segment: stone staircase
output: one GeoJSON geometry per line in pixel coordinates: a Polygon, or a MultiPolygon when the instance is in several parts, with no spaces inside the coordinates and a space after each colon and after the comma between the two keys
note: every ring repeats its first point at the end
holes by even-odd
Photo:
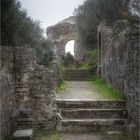
{"type": "Polygon", "coordinates": [[[94,99],[89,100],[85,100],[65,99],[56,99],[58,114],[57,112],[58,119],[58,123],[57,127],[58,131],[65,132],[90,132],[109,131],[117,131],[122,129],[126,127],[127,119],[127,114],[126,107],[125,109],[126,104],[125,100],[98,100],[94,99]]]}
{"type": "Polygon", "coordinates": [[[89,79],[90,77],[90,72],[87,70],[65,70],[64,73],[64,79],[68,81],[85,81],[89,79]]]}

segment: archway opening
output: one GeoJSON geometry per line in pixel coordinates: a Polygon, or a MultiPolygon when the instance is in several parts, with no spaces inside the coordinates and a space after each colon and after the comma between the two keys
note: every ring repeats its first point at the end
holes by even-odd
{"type": "Polygon", "coordinates": [[[74,56],[74,47],[75,41],[73,40],[69,41],[68,41],[65,47],[65,54],[69,52],[71,54],[74,56]]]}

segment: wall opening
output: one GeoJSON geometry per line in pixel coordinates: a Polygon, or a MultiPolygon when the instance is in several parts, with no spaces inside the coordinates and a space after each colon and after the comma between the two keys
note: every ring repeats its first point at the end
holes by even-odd
{"type": "Polygon", "coordinates": [[[75,41],[73,40],[69,41],[68,41],[65,47],[65,54],[69,52],[71,54],[74,56],[74,47],[75,41]]]}

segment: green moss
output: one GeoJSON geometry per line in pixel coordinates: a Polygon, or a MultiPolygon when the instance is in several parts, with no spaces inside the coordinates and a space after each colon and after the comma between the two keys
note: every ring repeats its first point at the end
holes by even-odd
{"type": "Polygon", "coordinates": [[[79,65],[81,66],[76,69],[83,70],[94,70],[97,64],[97,61],[98,51],[99,50],[95,49],[91,51],[89,51],[86,55],[86,63],[85,63],[81,65],[79,65]]]}
{"type": "Polygon", "coordinates": [[[89,64],[83,64],[82,66],[77,69],[81,70],[90,70],[91,68],[89,64]]]}
{"type": "Polygon", "coordinates": [[[95,86],[96,89],[99,93],[100,91],[100,93],[104,98],[115,99],[126,99],[126,95],[123,93],[122,93],[117,89],[107,84],[104,79],[101,78],[97,76],[95,76],[91,78],[91,80],[95,86]]]}
{"type": "Polygon", "coordinates": [[[66,88],[66,81],[63,80],[60,85],[58,89],[59,92],[57,93],[64,93],[64,92],[66,88]]]}
{"type": "Polygon", "coordinates": [[[60,140],[61,138],[60,134],[55,130],[49,131],[42,129],[37,129],[39,130],[35,130],[33,138],[33,140],[60,140]]]}

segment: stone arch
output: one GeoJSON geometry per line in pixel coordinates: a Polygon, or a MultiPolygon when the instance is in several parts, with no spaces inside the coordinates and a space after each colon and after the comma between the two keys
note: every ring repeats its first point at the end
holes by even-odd
{"type": "Polygon", "coordinates": [[[67,52],[69,52],[74,56],[75,55],[74,52],[74,48],[75,40],[71,40],[67,42],[65,46],[65,56],[67,52]]]}
{"type": "Polygon", "coordinates": [[[65,47],[68,41],[73,40],[75,41],[74,48],[75,59],[81,59],[82,55],[83,55],[82,53],[84,52],[80,46],[78,41],[78,37],[75,24],[76,24],[75,19],[75,17],[73,16],[71,17],[70,17],[64,20],[53,26],[47,28],[47,33],[46,31],[47,37],[47,38],[53,42],[55,49],[56,54],[59,62],[60,60],[61,62],[61,56],[64,56],[65,54],[65,47]]]}

